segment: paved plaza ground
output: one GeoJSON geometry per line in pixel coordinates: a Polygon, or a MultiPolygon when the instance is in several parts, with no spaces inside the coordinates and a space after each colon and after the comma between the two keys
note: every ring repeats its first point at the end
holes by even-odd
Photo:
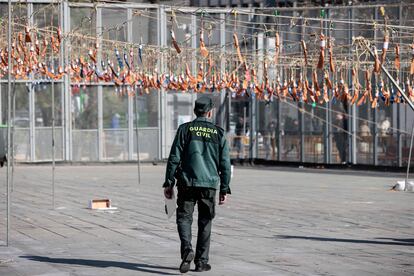
{"type": "MultiPolygon", "coordinates": [[[[414,193],[392,192],[387,190],[398,180],[404,179],[402,174],[350,172],[289,168],[256,168],[236,167],[232,184],[233,194],[226,205],[217,207],[213,229],[210,261],[213,271],[201,273],[190,271],[189,275],[414,275],[414,193]]],[[[5,202],[5,169],[1,169],[0,242],[0,275],[37,275],[50,276],[81,275],[179,275],[179,242],[174,219],[167,220],[164,211],[164,204],[161,186],[163,181],[165,166],[143,165],[142,170],[142,184],[137,184],[137,169],[135,165],[68,166],[56,167],[56,209],[52,209],[51,167],[47,166],[16,166],[12,206],[10,247],[4,247],[6,221],[5,202]],[[110,198],[117,211],[95,211],[87,209],[88,201],[93,198],[110,198]]]]}

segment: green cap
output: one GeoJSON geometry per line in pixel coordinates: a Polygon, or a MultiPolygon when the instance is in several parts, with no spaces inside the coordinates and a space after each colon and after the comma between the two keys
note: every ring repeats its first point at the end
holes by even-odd
{"type": "Polygon", "coordinates": [[[201,96],[203,97],[198,98],[195,102],[194,112],[205,113],[211,110],[214,106],[212,99],[206,96],[201,96]]]}

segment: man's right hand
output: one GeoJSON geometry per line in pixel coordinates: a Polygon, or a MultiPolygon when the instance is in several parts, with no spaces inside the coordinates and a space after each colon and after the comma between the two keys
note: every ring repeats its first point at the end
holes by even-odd
{"type": "Polygon", "coordinates": [[[174,191],[173,193],[173,188],[171,187],[165,187],[164,190],[164,195],[166,199],[172,199],[173,195],[174,191]]]}
{"type": "Polygon", "coordinates": [[[227,198],[227,194],[220,194],[219,197],[219,205],[221,205],[225,204],[227,198]]]}

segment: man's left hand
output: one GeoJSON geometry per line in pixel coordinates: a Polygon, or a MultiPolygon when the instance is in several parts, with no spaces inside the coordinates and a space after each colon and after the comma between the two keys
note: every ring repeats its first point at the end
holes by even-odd
{"type": "Polygon", "coordinates": [[[227,199],[227,195],[225,194],[220,194],[219,197],[219,205],[224,205],[227,199]]]}
{"type": "Polygon", "coordinates": [[[164,195],[166,199],[172,199],[173,195],[174,192],[172,187],[165,187],[164,190],[164,195]]]}

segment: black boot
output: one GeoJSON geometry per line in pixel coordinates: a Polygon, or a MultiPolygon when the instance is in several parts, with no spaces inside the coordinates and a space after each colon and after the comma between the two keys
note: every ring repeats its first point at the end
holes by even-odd
{"type": "Polygon", "coordinates": [[[197,263],[196,266],[195,271],[197,272],[210,271],[211,269],[211,265],[204,263],[197,263]]]}
{"type": "Polygon", "coordinates": [[[184,252],[181,264],[179,269],[181,273],[185,273],[189,271],[191,263],[194,258],[194,254],[193,250],[189,249],[188,249],[184,252]]]}

